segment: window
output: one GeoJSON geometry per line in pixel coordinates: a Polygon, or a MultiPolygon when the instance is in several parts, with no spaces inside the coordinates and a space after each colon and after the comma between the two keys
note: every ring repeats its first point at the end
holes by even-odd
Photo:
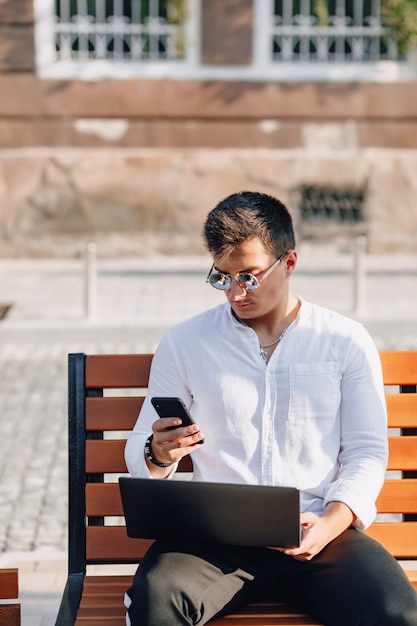
{"type": "Polygon", "coordinates": [[[396,45],[387,38],[381,21],[379,0],[275,0],[272,33],[272,53],[274,62],[333,63],[377,62],[381,60],[395,60],[397,56],[396,45]]]}
{"type": "Polygon", "coordinates": [[[173,70],[185,73],[195,61],[196,24],[197,20],[193,2],[189,0],[33,0],[35,13],[35,34],[37,65],[39,77],[56,78],[76,78],[80,79],[123,78],[134,76],[170,76],[173,70]]]}
{"type": "Polygon", "coordinates": [[[184,29],[185,17],[185,0],[55,0],[55,47],[57,60],[97,60],[136,61],[181,60],[185,57],[184,29]]]}

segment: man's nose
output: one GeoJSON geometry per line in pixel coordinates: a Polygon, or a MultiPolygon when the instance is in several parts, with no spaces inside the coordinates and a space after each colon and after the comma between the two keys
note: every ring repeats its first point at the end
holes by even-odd
{"type": "Polygon", "coordinates": [[[236,297],[240,297],[242,294],[246,294],[246,290],[244,285],[238,281],[237,277],[233,276],[232,278],[230,290],[230,295],[233,297],[238,296],[236,297]]]}

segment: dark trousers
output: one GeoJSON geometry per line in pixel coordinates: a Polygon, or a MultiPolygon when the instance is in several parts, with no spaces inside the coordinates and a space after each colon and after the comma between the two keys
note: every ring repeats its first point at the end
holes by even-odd
{"type": "Polygon", "coordinates": [[[348,529],[326,547],[319,555],[309,562],[302,562],[271,549],[182,543],[178,542],[167,543],[157,542],[150,548],[138,569],[128,594],[132,601],[129,611],[132,626],[160,626],[203,625],[216,616],[232,612],[249,601],[262,589],[263,594],[267,588],[271,598],[288,600],[329,626],[350,626],[417,625],[417,594],[395,559],[378,543],[355,529],[348,529]]]}

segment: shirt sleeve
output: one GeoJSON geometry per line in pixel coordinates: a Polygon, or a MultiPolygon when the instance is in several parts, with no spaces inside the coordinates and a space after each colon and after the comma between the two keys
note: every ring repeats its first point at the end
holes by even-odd
{"type": "Polygon", "coordinates": [[[358,325],[358,330],[347,356],[346,367],[342,377],[341,414],[341,442],[339,458],[340,469],[335,480],[328,485],[324,501],[324,506],[333,501],[341,501],[351,508],[356,517],[355,526],[360,530],[367,528],[374,520],[376,513],[375,502],[383,484],[388,458],[387,424],[386,407],[381,364],[378,352],[372,340],[364,328],[358,325]]]}
{"type": "MultiPolygon", "coordinates": [[[[150,401],[153,396],[172,396],[181,397],[189,407],[191,400],[191,396],[189,391],[182,379],[178,364],[175,358],[175,351],[172,346],[172,340],[170,330],[161,341],[155,353],[152,363],[147,394],[135,425],[128,438],[125,449],[125,460],[130,475],[134,477],[147,478],[151,477],[144,455],[144,448],[147,439],[152,432],[152,424],[159,418],[150,401]]],[[[178,465],[174,464],[168,478],[172,477],[178,465]]]]}

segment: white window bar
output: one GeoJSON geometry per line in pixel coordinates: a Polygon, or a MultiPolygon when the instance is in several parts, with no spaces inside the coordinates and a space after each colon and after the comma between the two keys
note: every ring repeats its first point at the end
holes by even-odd
{"type": "Polygon", "coordinates": [[[54,28],[57,60],[64,61],[110,60],[119,61],[141,61],[184,60],[184,24],[170,22],[168,2],[159,0],[56,0],[55,5],[55,19],[54,28]]]}
{"type": "Polygon", "coordinates": [[[381,60],[396,60],[398,56],[395,43],[389,40],[380,18],[380,0],[298,0],[275,0],[273,4],[272,29],[272,58],[274,62],[327,63],[377,62],[381,60]]]}

